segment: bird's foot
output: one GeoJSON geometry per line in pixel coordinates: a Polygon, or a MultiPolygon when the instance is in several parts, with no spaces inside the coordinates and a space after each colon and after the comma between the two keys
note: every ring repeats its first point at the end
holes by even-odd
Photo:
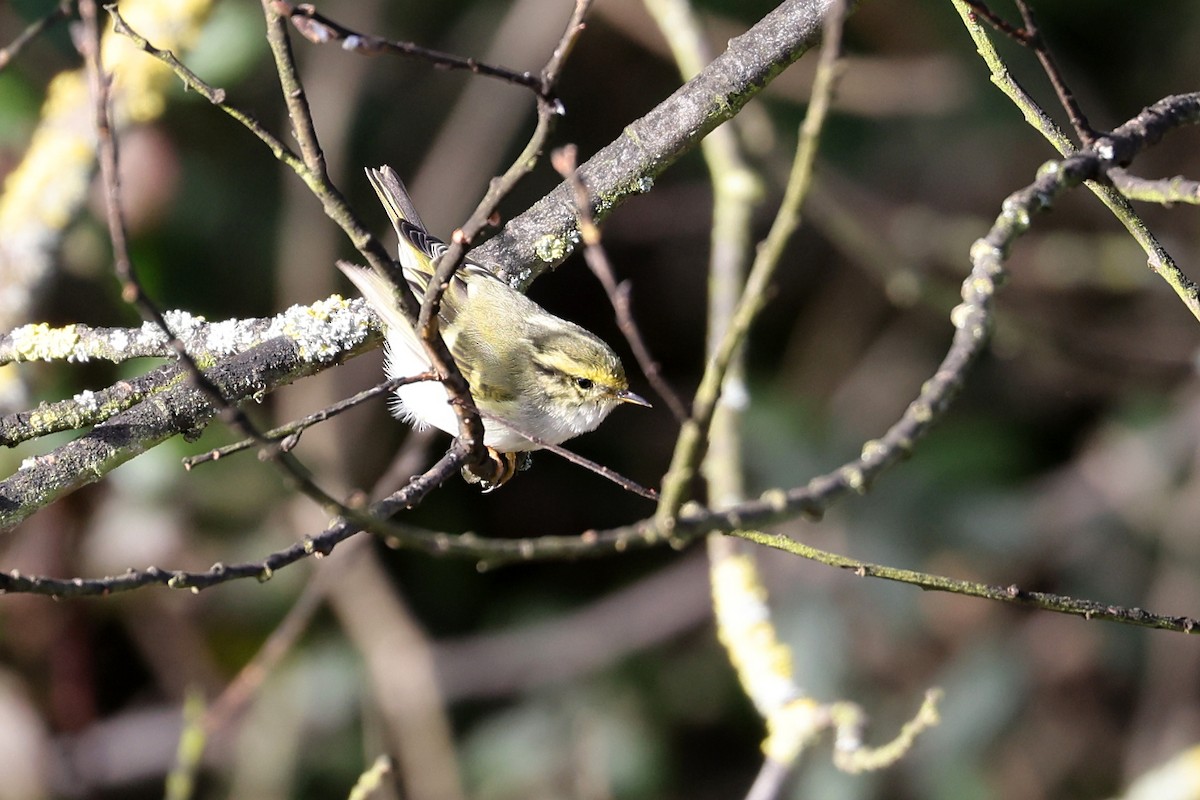
{"type": "Polygon", "coordinates": [[[484,493],[491,492],[511,480],[517,472],[527,470],[532,460],[528,452],[501,452],[489,447],[487,451],[487,458],[480,470],[486,477],[478,473],[469,466],[464,466],[461,471],[465,482],[480,485],[484,493]]]}

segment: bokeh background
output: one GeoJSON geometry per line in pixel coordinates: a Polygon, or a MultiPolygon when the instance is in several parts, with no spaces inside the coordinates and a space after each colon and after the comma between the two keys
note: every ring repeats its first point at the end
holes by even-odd
{"type": "MultiPolygon", "coordinates": [[[[326,559],[292,566],[267,583],[228,584],[197,595],[154,589],[84,602],[8,595],[0,604],[0,798],[160,797],[189,691],[215,701],[285,618],[300,631],[251,699],[212,734],[195,797],[340,797],[379,752],[407,754],[405,774],[432,780],[432,795],[480,798],[722,798],[743,796],[759,765],[762,730],[713,634],[703,547],[499,569],[398,551],[362,538],[326,559]]],[[[819,547],[881,563],[1183,615],[1200,615],[1199,326],[1101,204],[1081,190],[1043,217],[1014,250],[993,345],[952,412],[910,459],[820,521],[779,528],[819,547]]],[[[751,491],[799,484],[852,458],[899,415],[944,354],[969,245],[1053,152],[995,89],[948,0],[865,1],[848,23],[849,64],[819,160],[818,185],[749,349],[744,451],[751,491]]],[[[761,552],[778,629],[795,651],[798,681],[818,698],[861,702],[880,742],[914,711],[926,686],[945,688],[944,719],[898,767],[863,777],[834,772],[826,744],[803,760],[795,798],[1105,798],[1200,742],[1200,651],[1189,637],[1035,612],[866,580],[773,552],[761,552]]],[[[165,114],[120,139],[136,266],[158,303],[215,319],[271,314],[348,289],[332,264],[354,252],[298,180],[242,128],[198,97],[173,87],[165,114]]],[[[149,565],[194,569],[260,557],[324,526],[322,514],[249,453],[185,472],[179,458],[235,438],[216,425],[198,441],[171,440],[0,537],[0,565],[27,573],[94,576],[149,565]]],[[[294,41],[333,177],[380,234],[387,229],[361,168],[388,162],[404,175],[429,227],[443,236],[463,221],[487,184],[522,147],[534,120],[528,93],[490,80],[389,57],[366,58],[294,41]]],[[[604,242],[621,278],[632,281],[636,317],[669,382],[690,394],[702,369],[712,191],[702,159],[689,154],[606,221],[604,242]]],[[[1093,125],[1111,128],[1163,95],[1200,89],[1200,4],[1095,0],[1085,4],[1037,4],[1045,34],[1093,125]]],[[[598,0],[561,85],[567,111],[553,139],[590,155],[679,86],[676,68],[644,8],[635,0],[598,0]]],[[[577,533],[640,519],[651,505],[544,453],[513,483],[487,496],[454,480],[402,519],[435,529],[500,537],[577,533]]],[[[351,27],[524,69],[539,69],[561,32],[570,4],[550,0],[328,1],[318,8],[351,27]]],[[[377,401],[306,434],[297,452],[332,490],[385,492],[440,454],[446,437],[414,437],[377,401]]],[[[257,2],[221,0],[186,63],[277,132],[287,130],[257,2]]],[[[98,196],[69,228],[28,322],[139,325],[118,296],[98,196]]],[[[765,234],[781,194],[816,58],[807,55],[736,119],[745,155],[763,182],[756,232],[765,234]]],[[[79,65],[66,26],[55,26],[0,74],[0,174],[20,163],[51,77],[79,65]]],[[[669,462],[676,427],[661,402],[655,410],[622,409],[574,449],[654,486],[669,462]]],[[[265,423],[304,415],[379,380],[377,351],[272,395],[253,413],[265,423]]],[[[531,289],[538,302],[620,343],[601,288],[576,256],[531,289]]],[[[23,365],[30,403],[107,385],[147,363],[23,365]]],[[[1200,276],[1200,216],[1186,207],[1143,209],[1149,223],[1189,275],[1200,276]]],[[[715,52],[774,6],[771,2],[697,1],[715,52]]],[[[1200,177],[1197,137],[1178,132],[1137,162],[1138,175],[1200,177]]],[[[1000,41],[1017,78],[1053,111],[1052,95],[1031,54],[1000,41]]],[[[0,40],[7,42],[53,3],[16,0],[0,9],[0,40]]],[[[545,163],[501,207],[511,217],[559,182],[545,163]]],[[[68,436],[0,453],[5,473],[68,436]]]]}

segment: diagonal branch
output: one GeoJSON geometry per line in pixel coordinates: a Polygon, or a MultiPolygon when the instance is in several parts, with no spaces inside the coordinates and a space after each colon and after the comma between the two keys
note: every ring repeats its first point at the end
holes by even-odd
{"type": "MultiPolygon", "coordinates": [[[[0,530],[6,530],[71,491],[98,480],[119,465],[174,435],[198,432],[219,413],[210,396],[186,381],[178,382],[97,425],[86,434],[42,456],[28,458],[17,472],[0,482],[0,530]]],[[[207,381],[231,404],[259,396],[269,387],[276,387],[324,369],[329,362],[309,361],[302,356],[297,342],[281,336],[219,362],[205,373],[207,381]]],[[[358,346],[358,352],[365,350],[369,342],[364,335],[358,346]]]]}
{"type": "MultiPolygon", "coordinates": [[[[1088,187],[1108,208],[1146,253],[1150,269],[1167,283],[1193,315],[1200,320],[1200,287],[1180,269],[1171,256],[1150,230],[1128,201],[1110,182],[1097,180],[1088,183],[1088,187]]],[[[1069,156],[1076,152],[1075,146],[1011,75],[982,26],[975,17],[976,5],[965,0],[952,0],[976,46],[978,52],[991,71],[993,83],[1021,110],[1029,124],[1044,136],[1061,155],[1069,156]]]]}
{"type": "Polygon", "coordinates": [[[57,6],[29,25],[8,45],[0,49],[0,71],[4,70],[20,53],[26,46],[44,31],[51,26],[70,17],[76,5],[76,0],[60,0],[57,6]]]}
{"type": "Polygon", "coordinates": [[[998,586],[865,562],[818,549],[779,534],[769,534],[754,530],[738,530],[733,535],[757,544],[786,552],[820,563],[849,571],[860,577],[870,577],[911,585],[925,590],[945,592],[1034,608],[1081,617],[1186,633],[1200,633],[1200,620],[1191,617],[1160,615],[1136,608],[1128,608],[1096,601],[1022,589],[1016,585],[998,586]]]}
{"type": "Polygon", "coordinates": [[[784,247],[800,222],[800,207],[809,189],[820,133],[831,102],[833,90],[839,70],[835,68],[837,52],[830,48],[823,53],[823,64],[828,58],[829,66],[817,72],[820,85],[814,86],[813,98],[799,132],[799,139],[784,197],[767,237],[760,245],[740,297],[719,342],[714,347],[694,399],[691,417],[682,427],[668,473],[663,479],[662,496],[656,516],[658,523],[668,527],[688,497],[691,484],[703,455],[728,369],[741,349],[752,323],[765,304],[770,284],[782,258],[784,247]]]}
{"type": "Polygon", "coordinates": [[[618,283],[614,271],[601,241],[600,230],[592,217],[588,189],[577,176],[576,145],[566,145],[551,154],[552,165],[572,187],[577,210],[580,216],[580,227],[586,262],[603,287],[615,312],[618,326],[634,354],[640,369],[681,425],[688,417],[686,403],[662,376],[659,363],[654,359],[633,316],[630,298],[631,288],[629,281],[618,283]]]}
{"type": "MultiPolygon", "coordinates": [[[[822,22],[832,0],[785,0],[745,33],[730,40],[728,48],[697,75],[643,117],[627,125],[620,136],[579,167],[579,178],[589,189],[597,223],[630,197],[650,190],[657,175],[667,169],[677,158],[697,146],[709,132],[733,117],[770,82],[819,41],[822,22]]],[[[570,184],[566,180],[526,211],[508,222],[498,234],[472,252],[472,257],[496,270],[503,277],[524,288],[545,271],[563,262],[579,240],[578,220],[570,184]]]]}

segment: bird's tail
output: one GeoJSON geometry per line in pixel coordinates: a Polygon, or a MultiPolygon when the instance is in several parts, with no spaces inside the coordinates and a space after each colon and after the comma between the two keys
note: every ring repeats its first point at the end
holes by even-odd
{"type": "Polygon", "coordinates": [[[447,249],[447,244],[427,232],[402,181],[393,169],[385,165],[377,169],[367,169],[366,173],[397,233],[399,241],[398,258],[408,281],[417,297],[423,296],[436,262],[447,249]]]}
{"type": "Polygon", "coordinates": [[[367,176],[389,216],[394,226],[402,219],[417,227],[426,229],[401,178],[390,166],[384,165],[376,169],[366,168],[367,176]]]}

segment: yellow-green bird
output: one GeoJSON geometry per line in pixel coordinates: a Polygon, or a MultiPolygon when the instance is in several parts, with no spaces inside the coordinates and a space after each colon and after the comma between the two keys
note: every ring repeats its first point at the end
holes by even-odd
{"type": "MultiPolygon", "coordinates": [[[[630,390],[621,360],[604,341],[583,328],[550,313],[478,264],[467,259],[451,280],[442,298],[439,330],[467,383],[484,422],[484,444],[499,456],[503,466],[496,487],[511,478],[517,464],[513,454],[539,449],[543,443],[556,444],[596,428],[619,404],[651,405],[630,390]]],[[[367,170],[367,176],[383,204],[399,237],[399,262],[409,289],[421,300],[436,263],[448,246],[425,230],[399,176],[389,166],[367,170]]],[[[386,372],[389,378],[408,377],[433,369],[416,333],[401,312],[392,282],[368,268],[341,262],[339,266],[386,325],[386,372]]],[[[456,435],[459,423],[443,386],[437,382],[421,382],[397,388],[393,414],[420,429],[428,425],[456,435]]]]}

